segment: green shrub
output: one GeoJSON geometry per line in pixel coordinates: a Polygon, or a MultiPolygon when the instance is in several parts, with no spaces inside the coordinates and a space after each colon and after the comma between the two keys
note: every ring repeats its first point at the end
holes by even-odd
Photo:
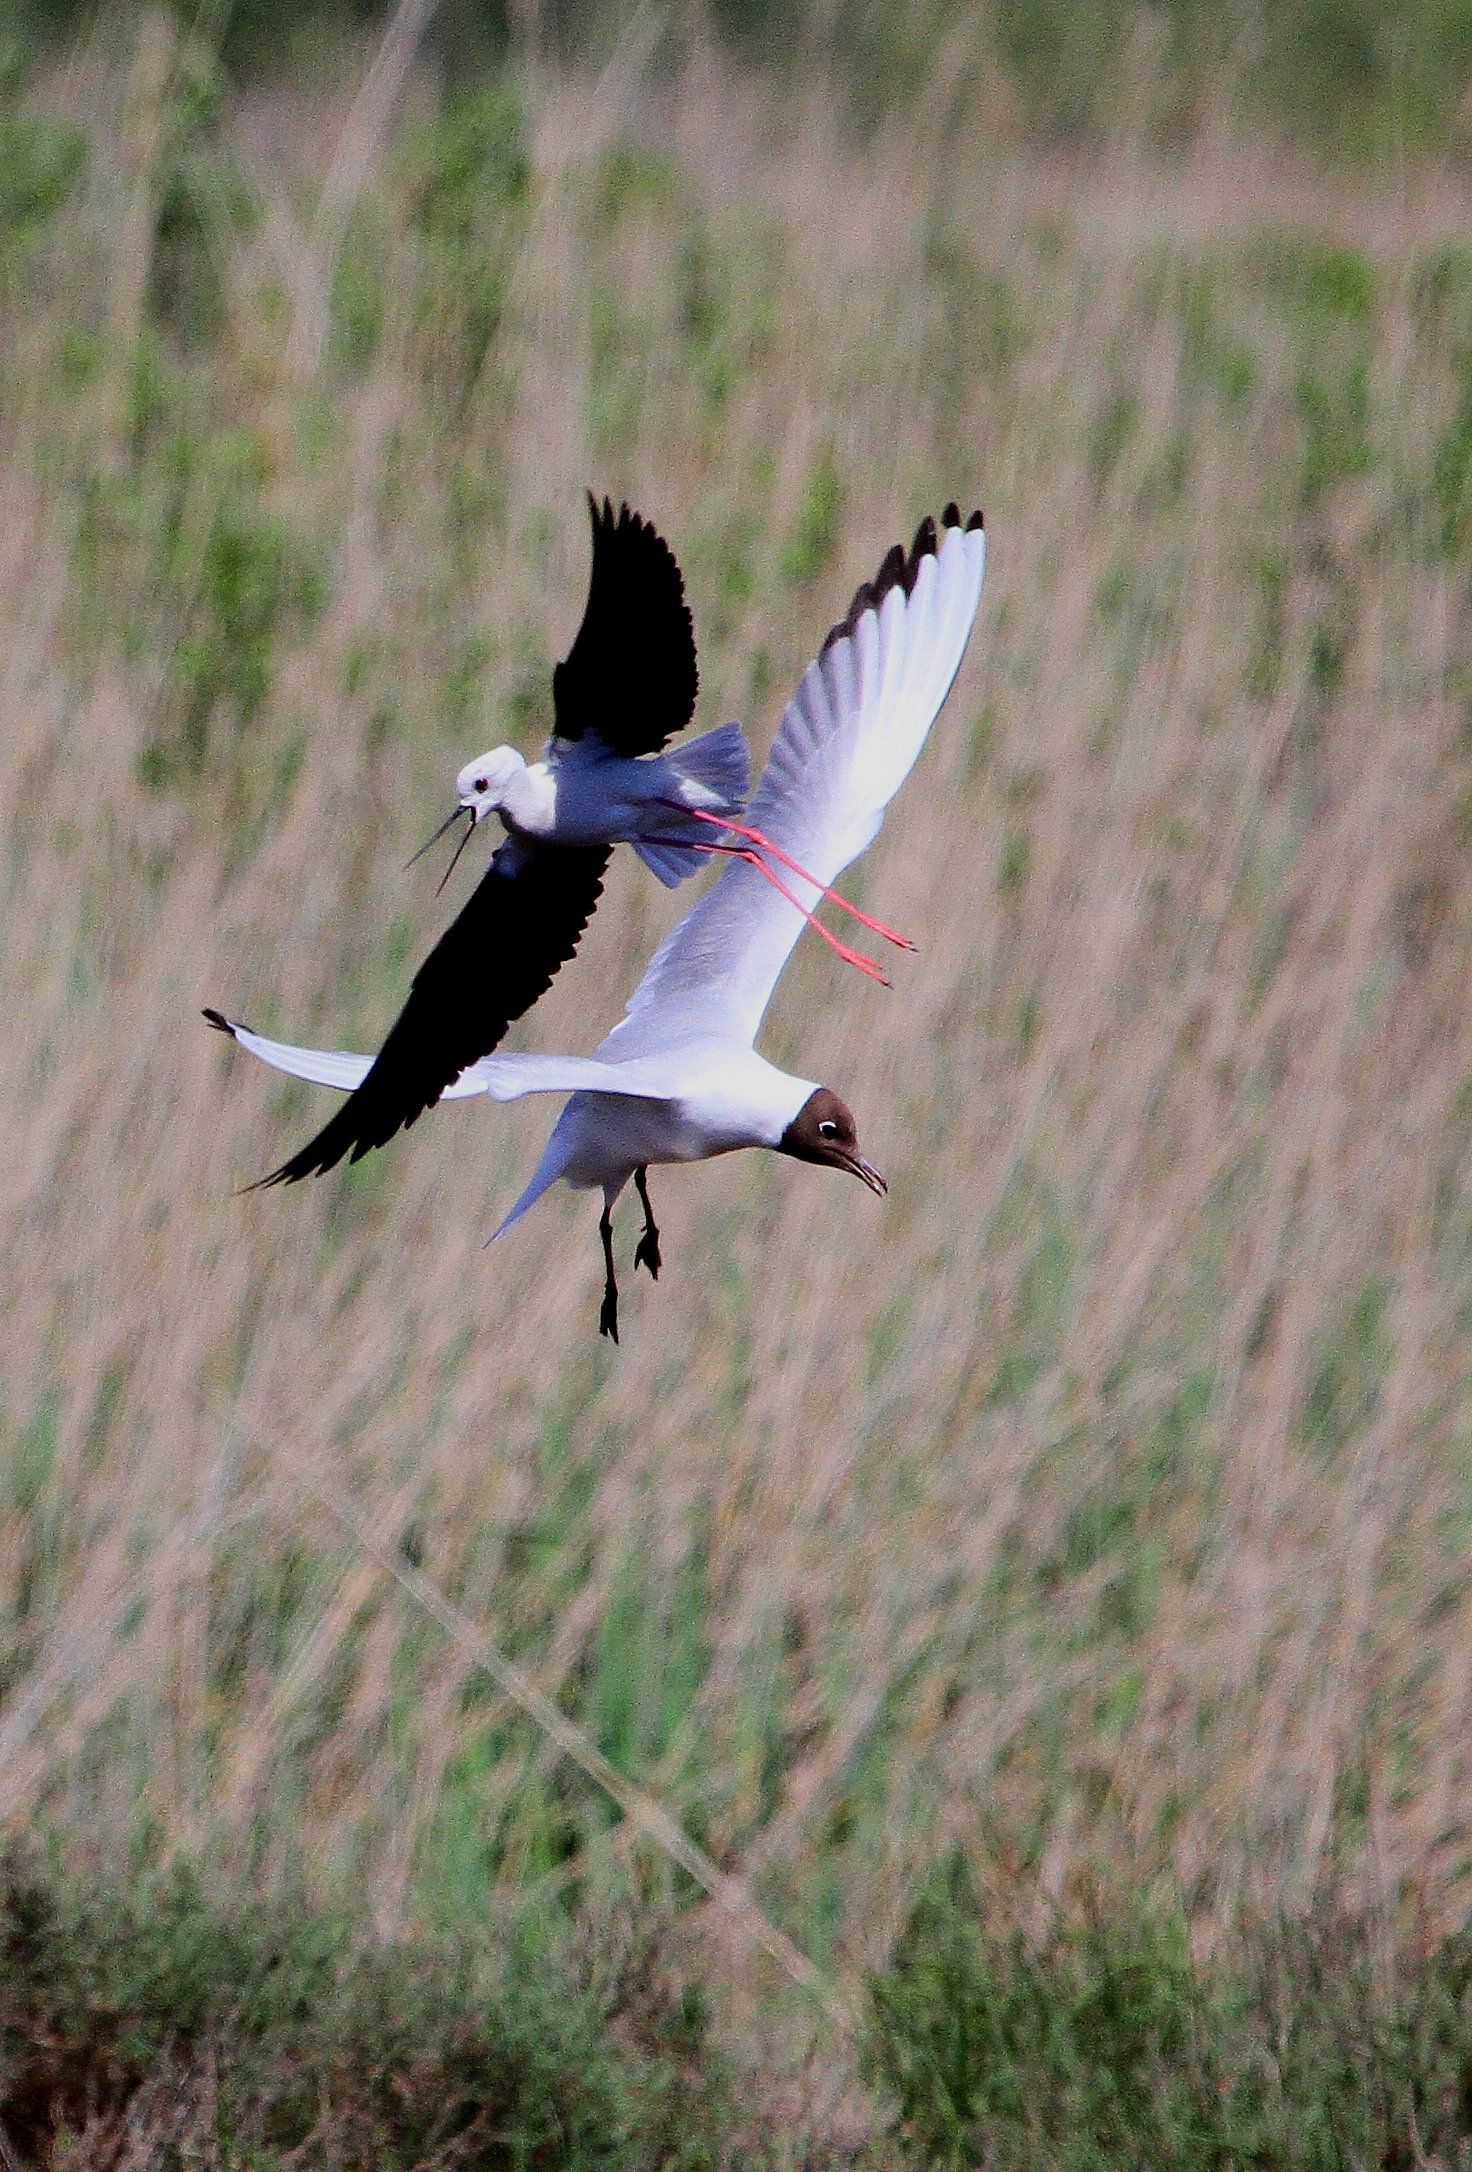
{"type": "Polygon", "coordinates": [[[1425,1951],[1408,1944],[1387,1960],[1364,1924],[1332,1918],[1254,1926],[1208,1963],[1194,1960],[1180,1917],[1116,1902],[1110,1912],[1055,1929],[1038,1944],[988,1927],[985,1909],[963,1871],[948,1867],[914,1909],[891,1973],[874,1981],[866,2071],[899,2112],[901,2146],[915,2163],[1080,2172],[1262,2166],[1292,2172],[1465,2163],[1472,2144],[1472,1941],[1463,1933],[1425,1951]]]}
{"type": "Polygon", "coordinates": [[[375,1946],[343,1925],[278,1909],[217,1906],[186,1876],[91,1890],[11,1861],[0,1886],[0,2129],[24,2163],[66,2162],[85,2129],[96,2163],[142,2122],[163,2142],[150,2164],[206,2161],[266,2169],[295,2162],[387,2172],[394,2167],[696,2167],[713,2163],[725,2108],[697,2003],[660,1989],[646,1949],[608,1947],[600,1959],[534,1951],[529,1941],[375,1946]]]}

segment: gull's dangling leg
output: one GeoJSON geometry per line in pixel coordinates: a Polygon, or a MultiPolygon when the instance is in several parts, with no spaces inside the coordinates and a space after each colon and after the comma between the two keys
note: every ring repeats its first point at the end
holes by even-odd
{"type": "MultiPolygon", "coordinates": [[[[913,941],[859,908],[829,885],[822,883],[785,850],[756,829],[702,809],[682,808],[681,812],[712,825],[724,829],[769,853],[872,931],[898,947],[913,951],[918,947],[913,941]]],[[[671,807],[677,802],[664,802],[671,807]]]]}
{"type": "Polygon", "coordinates": [[[604,1293],[600,1315],[599,1332],[618,1345],[618,1292],[615,1271],[612,1240],[612,1199],[605,1194],[605,1204],[599,1227],[604,1253],[606,1273],[604,1293]]]}
{"type": "Polygon", "coordinates": [[[635,1270],[641,1265],[647,1267],[652,1280],[657,1280],[662,1262],[659,1240],[659,1232],[655,1222],[647,1185],[647,1165],[641,1165],[634,1171],[634,1182],[644,1213],[644,1229],[634,1256],[635,1270]]]}

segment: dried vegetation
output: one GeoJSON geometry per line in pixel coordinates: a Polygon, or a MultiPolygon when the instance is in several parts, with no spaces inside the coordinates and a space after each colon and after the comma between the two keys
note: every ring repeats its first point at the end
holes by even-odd
{"type": "MultiPolygon", "coordinates": [[[[238,85],[163,15],[141,14],[33,75],[0,118],[0,813],[4,821],[0,1814],[114,1861],[140,1841],[259,1891],[369,1907],[376,1932],[522,1918],[610,1884],[682,1908],[695,1889],[497,1690],[370,1549],[423,1573],[804,1948],[838,1973],[883,1967],[937,1857],[959,1847],[986,1905],[1035,1933],[1082,1893],[1168,1887],[1206,1946],[1244,1910],[1301,1911],[1322,1898],[1425,1935],[1459,1926],[1472,1900],[1469,1392],[1472,830],[1472,227],[1451,166],[1346,180],[1200,124],[1169,160],[1029,149],[964,70],[857,147],[799,86],[777,100],[699,52],[674,87],[624,47],[600,75],[495,76],[353,100],[358,83],[238,85]],[[593,1222],[571,1198],[482,1250],[538,1146],[545,1109],[447,1109],[369,1164],[283,1196],[235,1193],[306,1134],[317,1104],[232,1055],[197,1019],[207,1000],[292,1039],[370,1046],[441,910],[403,860],[438,818],[459,761],[506,733],[531,745],[582,596],[585,483],[639,503],[679,547],[702,641],[704,723],[739,714],[764,745],[797,672],[881,547],[950,495],[985,504],[993,551],[978,640],[939,733],[858,880],[874,908],[923,939],[885,994],[810,946],[784,981],[767,1047],[845,1094],[891,1200],[749,1155],[662,1181],[667,1277],[630,1298],[623,1350],[598,1346],[593,1222]]],[[[522,1043],[585,1050],[612,1019],[673,906],[631,865],[522,1043]]],[[[688,1911],[734,2002],[770,1988],[735,1906],[688,1911]]]]}

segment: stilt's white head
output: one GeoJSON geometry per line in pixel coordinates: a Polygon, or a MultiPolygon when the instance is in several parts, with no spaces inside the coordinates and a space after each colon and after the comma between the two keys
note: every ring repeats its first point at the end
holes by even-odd
{"type": "Polygon", "coordinates": [[[457,805],[427,843],[416,852],[408,864],[412,865],[467,813],[472,819],[463,831],[439,888],[443,890],[458,861],[461,852],[481,820],[500,809],[518,777],[525,773],[526,765],[521,755],[509,747],[500,747],[489,751],[464,767],[457,777],[457,805]]]}
{"type": "Polygon", "coordinates": [[[526,767],[523,757],[512,748],[503,746],[488,751],[461,769],[456,782],[459,807],[472,813],[472,826],[499,809],[507,792],[526,767]]]}

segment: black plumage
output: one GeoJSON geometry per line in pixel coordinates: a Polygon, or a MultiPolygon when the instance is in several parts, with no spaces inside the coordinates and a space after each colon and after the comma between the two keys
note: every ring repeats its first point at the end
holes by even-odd
{"type": "Polygon", "coordinates": [[[559,968],[571,958],[596,905],[612,846],[532,848],[510,838],[497,852],[479,886],[418,970],[407,1002],[363,1081],[307,1145],[253,1188],[264,1188],[327,1172],[346,1156],[355,1161],[419,1119],[463,1070],[496,1048],[509,1026],[544,994],[559,968]]]}
{"type": "Polygon", "coordinates": [[[677,561],[657,531],[624,504],[616,515],[606,497],[600,509],[590,493],[594,558],[585,613],[571,650],[553,674],[556,737],[569,742],[596,734],[616,756],[637,757],[656,753],[690,721],[695,705],[699,681],[693,625],[677,561]]]}

